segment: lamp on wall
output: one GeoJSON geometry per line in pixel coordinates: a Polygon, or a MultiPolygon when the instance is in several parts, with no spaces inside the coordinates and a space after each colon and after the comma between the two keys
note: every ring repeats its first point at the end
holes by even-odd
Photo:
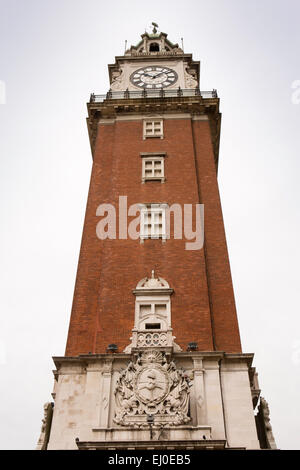
{"type": "Polygon", "coordinates": [[[117,345],[113,343],[114,344],[109,344],[107,348],[107,352],[109,352],[114,353],[118,351],[118,347],[117,345]]]}
{"type": "Polygon", "coordinates": [[[198,343],[196,342],[190,342],[189,341],[187,350],[190,351],[196,351],[198,348],[198,343]]]}

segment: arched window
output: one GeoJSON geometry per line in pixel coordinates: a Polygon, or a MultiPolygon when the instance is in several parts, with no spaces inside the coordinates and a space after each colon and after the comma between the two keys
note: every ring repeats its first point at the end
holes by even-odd
{"type": "Polygon", "coordinates": [[[159,50],[159,44],[157,43],[151,43],[150,46],[149,50],[151,51],[149,52],[159,52],[160,48],[159,50]]]}
{"type": "Polygon", "coordinates": [[[165,279],[155,276],[154,269],[151,274],[151,278],[143,278],[137,285],[133,292],[136,298],[135,305],[135,319],[131,344],[126,347],[123,352],[130,353],[132,347],[173,347],[176,352],[182,350],[174,341],[175,338],[172,333],[171,322],[171,297],[173,290],[165,279]]]}
{"type": "Polygon", "coordinates": [[[135,320],[135,327],[138,330],[157,329],[162,330],[168,330],[171,326],[171,302],[170,297],[174,290],[169,288],[169,284],[162,278],[155,278],[154,271],[152,271],[151,278],[144,278],[138,283],[134,293],[136,297],[135,320]]]}

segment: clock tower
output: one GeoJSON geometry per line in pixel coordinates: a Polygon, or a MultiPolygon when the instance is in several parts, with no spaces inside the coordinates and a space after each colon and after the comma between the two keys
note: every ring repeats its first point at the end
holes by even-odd
{"type": "Polygon", "coordinates": [[[93,165],[65,356],[55,357],[53,403],[47,405],[38,449],[247,449],[274,448],[275,444],[270,425],[267,403],[261,398],[252,354],[242,352],[217,181],[220,128],[219,100],[216,91],[200,91],[200,63],[167,38],[167,34],[158,31],[154,23],[153,31],[142,35],[139,43],[127,50],[109,66],[110,88],[105,95],[91,95],[87,119],[93,165]]]}

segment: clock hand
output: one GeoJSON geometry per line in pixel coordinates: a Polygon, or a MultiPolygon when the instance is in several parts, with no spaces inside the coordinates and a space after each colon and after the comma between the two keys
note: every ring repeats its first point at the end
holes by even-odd
{"type": "Polygon", "coordinates": [[[157,75],[153,76],[152,77],[152,78],[156,78],[160,75],[165,74],[165,72],[159,72],[157,75]]]}
{"type": "Polygon", "coordinates": [[[155,78],[160,75],[166,72],[160,72],[155,75],[143,74],[146,75],[152,78],[152,79],[155,78]]]}

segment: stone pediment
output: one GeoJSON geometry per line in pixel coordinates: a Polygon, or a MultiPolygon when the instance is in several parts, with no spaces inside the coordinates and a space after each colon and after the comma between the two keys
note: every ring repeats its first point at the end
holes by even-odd
{"type": "Polygon", "coordinates": [[[136,295],[144,295],[147,293],[145,292],[152,293],[156,293],[169,294],[173,293],[173,289],[171,289],[167,281],[164,279],[160,277],[155,277],[155,273],[153,269],[150,278],[146,277],[139,281],[136,287],[137,288],[132,291],[136,295]]]}

